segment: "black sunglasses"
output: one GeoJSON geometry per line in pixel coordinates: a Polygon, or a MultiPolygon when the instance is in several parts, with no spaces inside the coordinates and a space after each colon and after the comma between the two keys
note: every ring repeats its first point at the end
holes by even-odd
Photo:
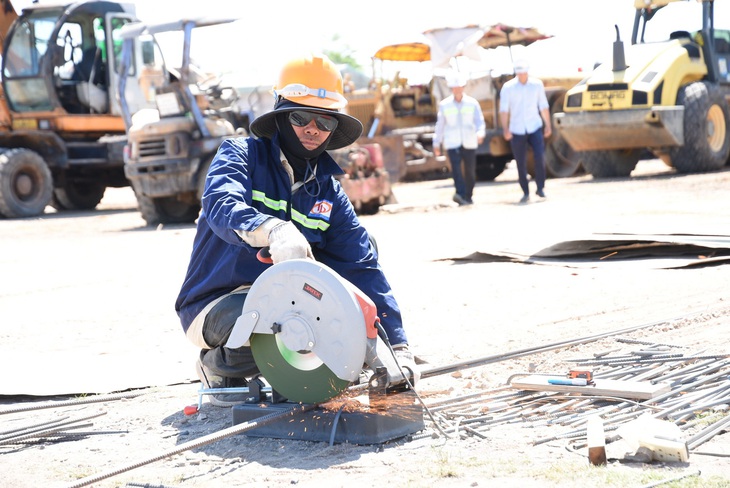
{"type": "Polygon", "coordinates": [[[321,114],[298,110],[290,112],[289,117],[290,123],[298,127],[304,127],[310,123],[314,118],[318,130],[330,132],[335,130],[338,124],[338,120],[336,118],[327,116],[321,114]]]}

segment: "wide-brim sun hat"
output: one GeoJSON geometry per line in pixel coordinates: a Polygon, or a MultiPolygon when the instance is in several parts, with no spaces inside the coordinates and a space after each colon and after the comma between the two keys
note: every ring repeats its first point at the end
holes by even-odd
{"type": "Polygon", "coordinates": [[[273,89],[275,100],[275,105],[273,110],[256,118],[250,125],[251,132],[258,137],[272,137],[277,129],[275,116],[279,113],[300,110],[328,115],[336,118],[339,124],[330,138],[326,149],[330,150],[343,148],[355,142],[362,134],[363,126],[359,120],[341,111],[348,103],[344,95],[342,76],[338,68],[326,55],[309,55],[297,58],[286,63],[280,73],[278,82],[273,89]]]}
{"type": "Polygon", "coordinates": [[[326,149],[331,150],[343,148],[355,142],[361,135],[363,131],[363,126],[359,120],[345,113],[334,110],[314,107],[293,102],[284,98],[280,98],[277,102],[274,109],[256,118],[250,125],[251,132],[258,137],[272,138],[277,130],[276,121],[276,114],[284,112],[291,112],[297,110],[304,110],[308,112],[319,113],[337,118],[338,123],[337,127],[331,137],[326,149]]]}

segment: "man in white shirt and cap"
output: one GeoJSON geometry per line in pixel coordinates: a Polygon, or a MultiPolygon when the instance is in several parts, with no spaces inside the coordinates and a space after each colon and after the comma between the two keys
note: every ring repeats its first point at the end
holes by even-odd
{"type": "Polygon", "coordinates": [[[528,146],[533,148],[535,168],[536,195],[541,198],[545,198],[544,188],[546,176],[544,156],[545,146],[545,140],[552,135],[551,117],[544,86],[541,80],[528,75],[528,64],[526,60],[517,60],[514,65],[515,77],[504,84],[500,93],[500,118],[505,140],[509,141],[511,146],[513,155],[517,164],[519,183],[524,195],[519,203],[528,203],[530,196],[527,174],[527,158],[528,146]]]}

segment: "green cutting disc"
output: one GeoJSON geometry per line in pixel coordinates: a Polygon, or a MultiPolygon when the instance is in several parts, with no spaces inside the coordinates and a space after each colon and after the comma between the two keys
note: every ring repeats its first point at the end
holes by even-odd
{"type": "Polygon", "coordinates": [[[302,353],[288,349],[278,338],[278,334],[269,334],[253,333],[250,338],[250,346],[256,363],[261,373],[273,389],[292,402],[313,403],[320,403],[328,400],[338,395],[349,386],[350,382],[339,378],[312,352],[302,353]]]}

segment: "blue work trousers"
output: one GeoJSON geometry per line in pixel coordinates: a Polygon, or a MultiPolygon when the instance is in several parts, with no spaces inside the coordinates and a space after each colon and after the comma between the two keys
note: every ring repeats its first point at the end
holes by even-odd
{"type": "Polygon", "coordinates": [[[460,147],[446,150],[451,166],[453,179],[456,193],[469,202],[471,202],[476,179],[476,149],[467,149],[460,147]],[[463,172],[462,169],[462,161],[463,163],[463,172]]]}
{"type": "Polygon", "coordinates": [[[545,149],[544,137],[542,128],[532,133],[522,135],[514,134],[510,142],[513,155],[517,164],[519,183],[524,195],[529,195],[527,164],[527,158],[528,146],[532,147],[534,160],[534,175],[537,187],[537,192],[543,190],[545,184],[546,174],[544,155],[545,149]]]}

